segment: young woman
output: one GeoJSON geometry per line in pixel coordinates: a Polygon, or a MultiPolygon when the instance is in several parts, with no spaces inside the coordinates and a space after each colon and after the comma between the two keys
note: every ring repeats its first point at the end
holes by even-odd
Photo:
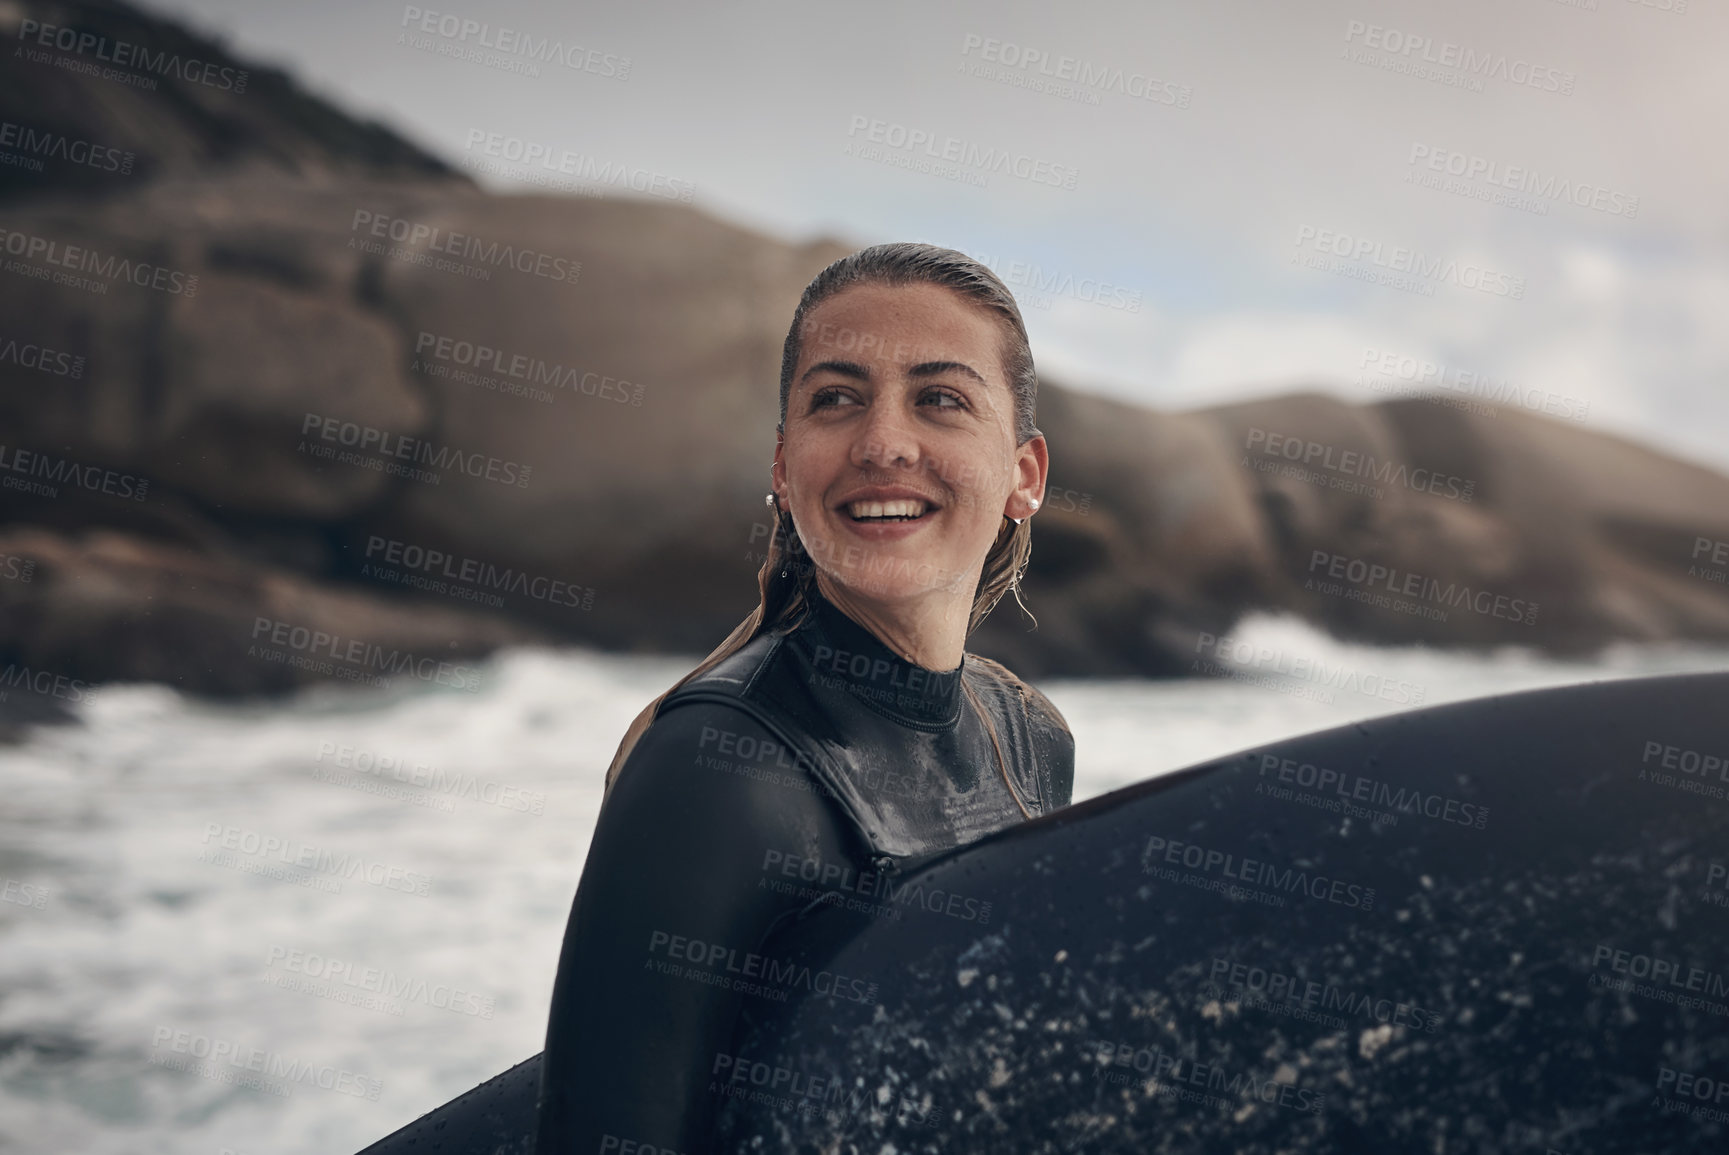
{"type": "MultiPolygon", "coordinates": [[[[619,747],[564,941],[541,1072],[538,1152],[705,1151],[720,1097],[713,1073],[747,999],[784,998],[803,989],[775,964],[772,936],[825,902],[882,899],[910,863],[1070,803],[1074,742],[1055,707],[999,664],[964,652],[965,639],[1008,590],[1017,592],[1048,470],[1046,441],[1034,424],[1036,377],[1024,324],[1010,292],[989,270],[957,252],[923,244],[884,244],[831,264],[804,291],[784,347],[771,494],[777,525],[759,578],[760,604],[705,661],[638,716],[619,747]]],[[[834,998],[861,995],[831,976],[834,998]]]]}

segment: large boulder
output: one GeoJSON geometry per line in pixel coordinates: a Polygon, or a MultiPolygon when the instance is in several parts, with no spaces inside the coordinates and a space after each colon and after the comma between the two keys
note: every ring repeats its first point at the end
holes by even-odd
{"type": "Polygon", "coordinates": [[[0,619],[8,626],[0,659],[0,692],[23,700],[77,704],[96,683],[116,678],[160,681],[197,694],[263,695],[330,680],[368,686],[471,691],[480,685],[476,660],[499,646],[532,642],[538,635],[509,621],[456,607],[408,606],[364,591],[323,585],[270,567],[105,531],[68,535],[27,526],[0,530],[0,619]]]}
{"type": "Polygon", "coordinates": [[[1729,478],[1627,440],[1514,409],[1460,408],[1417,397],[1358,407],[1314,393],[1301,393],[1211,409],[1203,415],[1223,430],[1241,471],[1253,480],[1281,577],[1276,604],[1359,640],[1457,645],[1527,644],[1553,652],[1583,652],[1616,640],[1720,639],[1729,636],[1729,597],[1699,572],[1698,543],[1729,540],[1729,478]]]}

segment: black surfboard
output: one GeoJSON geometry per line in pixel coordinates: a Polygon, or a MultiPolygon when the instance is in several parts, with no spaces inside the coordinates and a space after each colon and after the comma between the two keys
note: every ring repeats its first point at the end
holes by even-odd
{"type": "MultiPolygon", "coordinates": [[[[772,949],[811,989],[872,990],[861,1002],[812,993],[755,1009],[711,1065],[723,1150],[1110,1152],[1723,1152],[1729,1135],[1729,674],[1612,681],[1441,706],[1279,743],[1104,795],[942,856],[889,893],[844,893],[772,949]]],[[[527,1150],[532,1130],[531,1060],[367,1150],[371,1152],[527,1150]],[[517,1094],[481,1092],[515,1076],[517,1094]]]]}

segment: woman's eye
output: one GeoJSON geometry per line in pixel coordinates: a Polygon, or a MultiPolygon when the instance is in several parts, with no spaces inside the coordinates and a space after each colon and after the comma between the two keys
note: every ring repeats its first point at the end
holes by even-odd
{"type": "Polygon", "coordinates": [[[810,404],[812,410],[829,407],[850,401],[848,395],[840,389],[831,388],[820,390],[812,396],[810,404]]]}
{"type": "MultiPolygon", "coordinates": [[[[809,404],[812,411],[828,408],[859,405],[864,403],[845,388],[830,387],[821,389],[812,394],[809,404]]],[[[965,398],[952,390],[932,387],[919,396],[919,404],[946,409],[965,409],[967,405],[965,398]]]]}

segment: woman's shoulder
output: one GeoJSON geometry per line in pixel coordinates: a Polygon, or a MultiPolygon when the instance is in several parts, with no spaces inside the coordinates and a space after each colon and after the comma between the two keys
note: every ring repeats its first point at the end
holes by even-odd
{"type": "Polygon", "coordinates": [[[666,696],[664,705],[698,701],[745,700],[774,663],[784,642],[784,633],[765,629],[710,668],[688,678],[675,690],[666,696]]]}
{"type": "Polygon", "coordinates": [[[673,794],[716,819],[742,812],[791,820],[793,813],[824,808],[821,778],[807,756],[784,731],[741,699],[696,697],[665,702],[625,758],[610,794],[658,809],[673,794]]]}
{"type": "MultiPolygon", "coordinates": [[[[1019,714],[1034,752],[1041,779],[1040,791],[1053,807],[1067,806],[1072,798],[1075,750],[1074,739],[1065,718],[1046,695],[1020,678],[1000,663],[968,652],[965,663],[975,679],[989,690],[989,696],[1001,704],[996,708],[1019,714]]],[[[1015,731],[1015,719],[1010,719],[1010,731],[1015,731]]]]}
{"type": "Polygon", "coordinates": [[[966,661],[981,677],[996,684],[1019,699],[1031,721],[1066,735],[1071,733],[1065,718],[1045,694],[1021,678],[999,662],[969,652],[966,661]]]}
{"type": "Polygon", "coordinates": [[[719,757],[730,758],[742,757],[753,762],[765,756],[772,761],[783,761],[782,728],[743,698],[728,694],[686,694],[682,690],[663,701],[632,751],[632,759],[642,752],[645,761],[666,761],[668,756],[689,766],[719,757]]]}
{"type": "Polygon", "coordinates": [[[811,790],[823,779],[797,712],[789,712],[786,689],[775,675],[784,634],[765,630],[710,668],[688,678],[658,703],[626,761],[725,770],[733,777],[811,790]]]}
{"type": "Polygon", "coordinates": [[[1020,712],[1039,770],[1039,791],[1052,807],[1068,806],[1074,797],[1075,767],[1075,740],[1067,719],[1043,693],[999,662],[967,652],[967,664],[977,679],[991,688],[991,696],[1002,704],[997,708],[1020,712]]]}

